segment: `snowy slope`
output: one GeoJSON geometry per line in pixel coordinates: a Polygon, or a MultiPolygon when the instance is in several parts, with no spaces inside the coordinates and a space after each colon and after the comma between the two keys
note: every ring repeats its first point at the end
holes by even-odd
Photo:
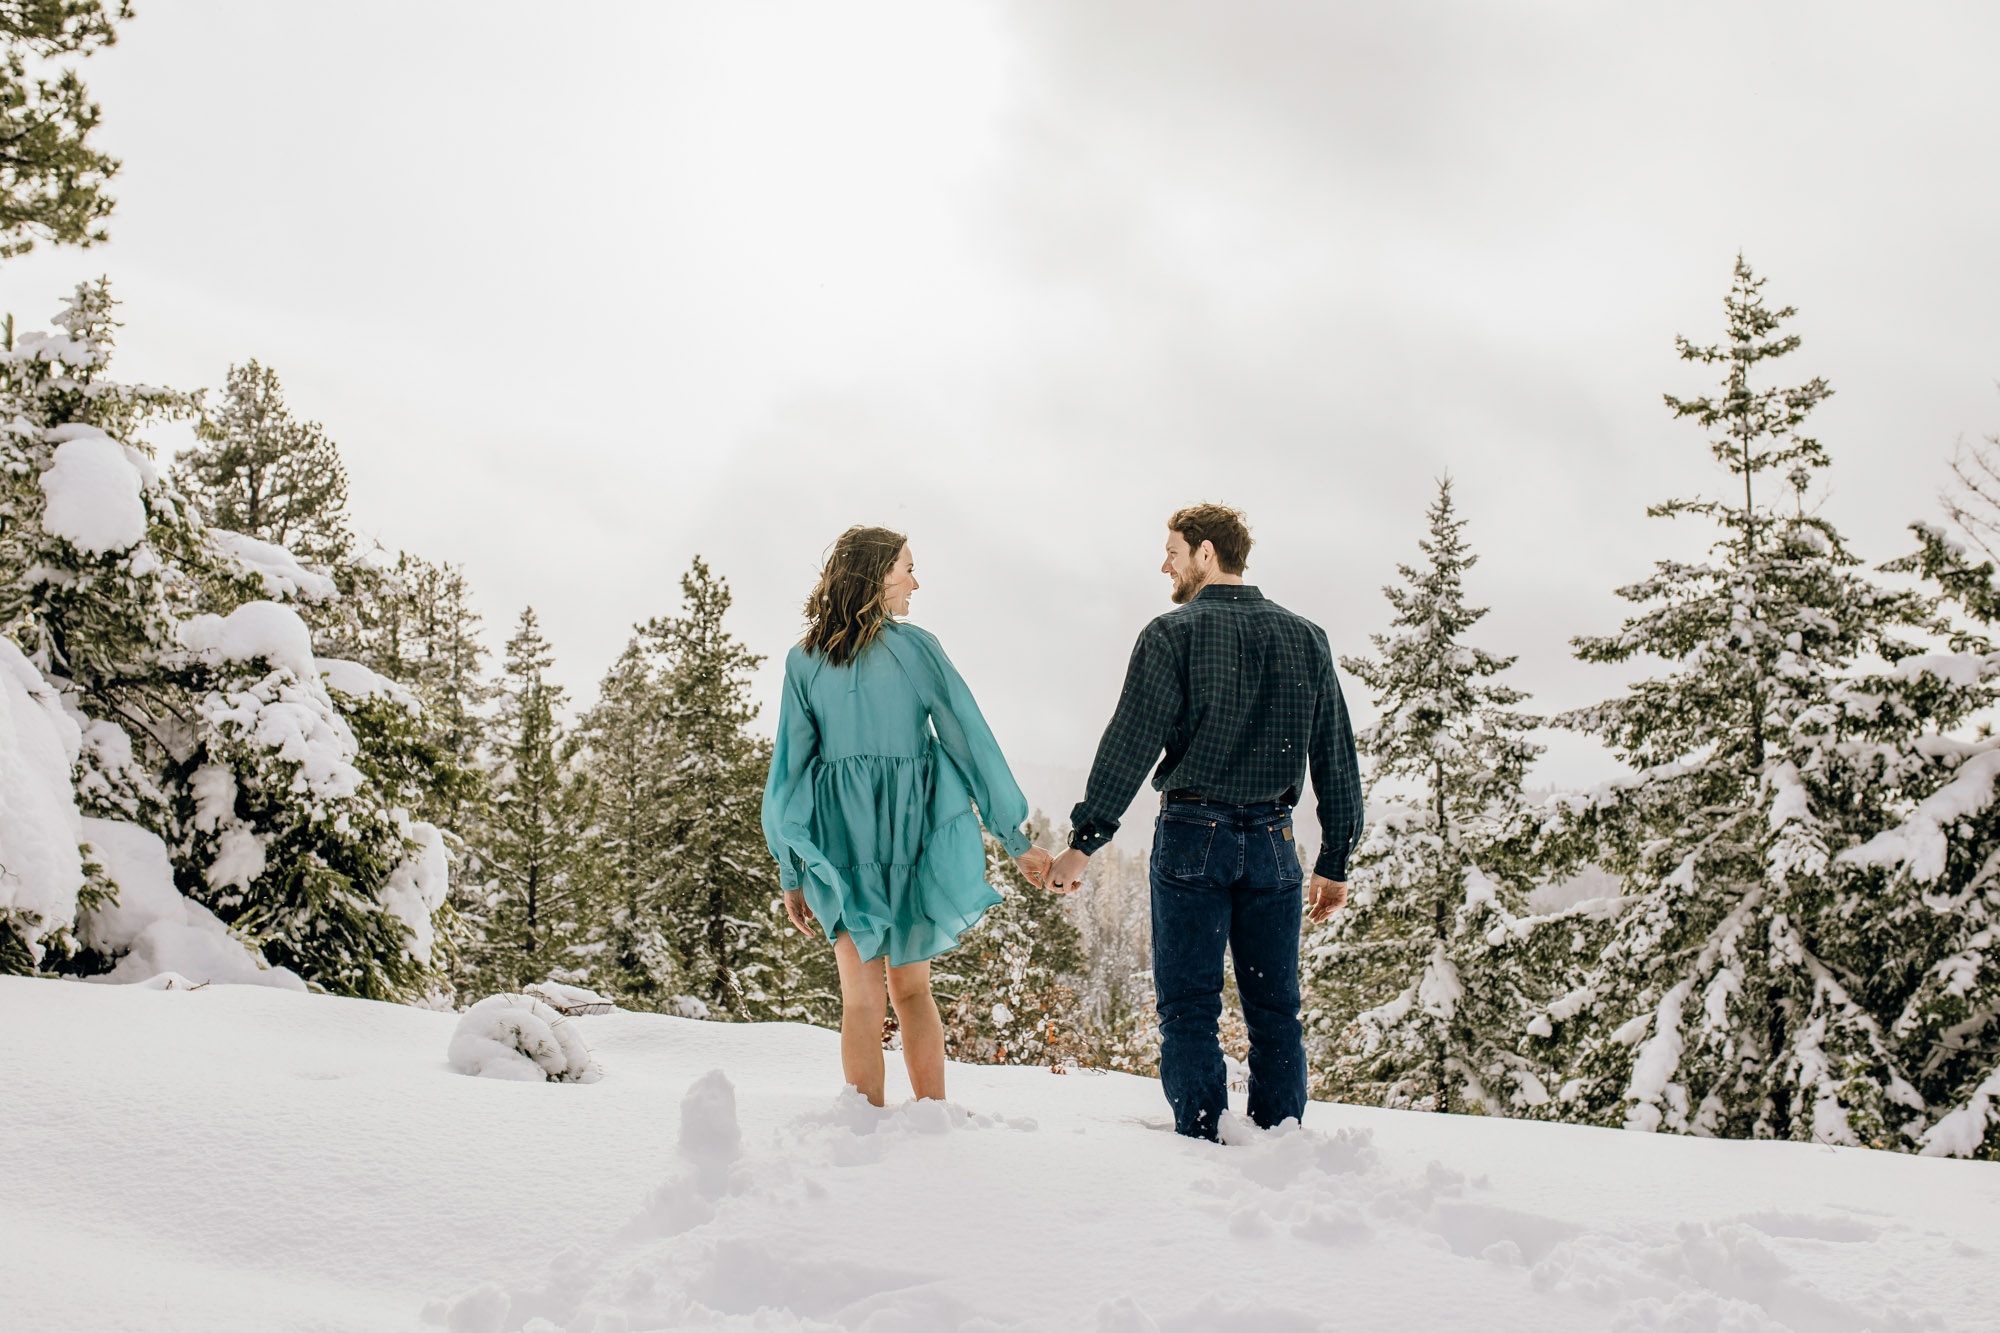
{"type": "Polygon", "coordinates": [[[590,1333],[659,1328],[1159,1331],[1355,1329],[1994,1330],[2000,1318],[2000,1166],[1823,1147],[1688,1140],[1602,1130],[1314,1105],[1306,1129],[1223,1148],[1173,1137],[1155,1083],[1122,1075],[1056,1077],[1045,1069],[953,1067],[953,1107],[926,1104],[884,1114],[836,1096],[837,1039],[809,1027],[724,1025],[622,1013],[577,1019],[605,1073],[597,1084],[531,1084],[461,1077],[444,1064],[455,1015],[243,986],[172,992],[0,977],[0,1327],[10,1330],[569,1330],[590,1333]]]}

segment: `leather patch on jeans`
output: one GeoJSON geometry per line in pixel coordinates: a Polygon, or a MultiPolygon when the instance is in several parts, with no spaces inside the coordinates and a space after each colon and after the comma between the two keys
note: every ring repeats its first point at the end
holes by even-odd
{"type": "Polygon", "coordinates": [[[1283,831],[1283,837],[1285,841],[1293,841],[1293,831],[1291,827],[1287,826],[1283,831]]]}

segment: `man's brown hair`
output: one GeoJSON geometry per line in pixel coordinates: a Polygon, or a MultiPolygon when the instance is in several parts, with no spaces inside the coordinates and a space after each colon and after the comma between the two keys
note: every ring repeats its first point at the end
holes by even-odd
{"type": "Polygon", "coordinates": [[[827,556],[818,583],[805,604],[807,628],[801,645],[839,667],[854,659],[873,642],[888,614],[883,587],[908,539],[902,534],[886,528],[855,526],[842,533],[827,556]]]}
{"type": "Polygon", "coordinates": [[[1212,543],[1220,569],[1228,575],[1242,575],[1253,541],[1241,511],[1220,504],[1204,503],[1185,507],[1175,512],[1168,520],[1169,529],[1180,534],[1192,552],[1205,540],[1212,543]]]}

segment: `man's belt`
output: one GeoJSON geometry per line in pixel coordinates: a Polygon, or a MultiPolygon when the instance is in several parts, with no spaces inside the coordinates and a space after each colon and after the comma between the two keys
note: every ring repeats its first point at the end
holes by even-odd
{"type": "Polygon", "coordinates": [[[1190,789],[1167,790],[1163,798],[1169,802],[1198,803],[1240,809],[1255,805],[1278,804],[1289,806],[1296,804],[1295,793],[1291,788],[1279,796],[1248,802],[1228,802],[1208,797],[1198,791],[1190,789]]]}

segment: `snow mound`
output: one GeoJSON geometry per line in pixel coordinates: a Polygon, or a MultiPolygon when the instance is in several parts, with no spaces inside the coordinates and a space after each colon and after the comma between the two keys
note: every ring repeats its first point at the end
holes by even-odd
{"type": "Polygon", "coordinates": [[[246,663],[260,659],[272,667],[286,669],[303,682],[317,678],[310,631],[294,610],[270,601],[258,601],[240,606],[226,617],[204,614],[184,622],[180,630],[183,644],[200,659],[213,666],[227,662],[246,663]]]}
{"type": "Polygon", "coordinates": [[[99,432],[67,438],[54,452],[52,465],[39,479],[46,498],[43,522],[45,530],[87,553],[99,556],[136,547],[145,537],[147,515],[142,496],[143,478],[124,445],[99,432]]]}
{"type": "Polygon", "coordinates": [[[240,576],[258,580],[267,599],[299,599],[316,602],[333,601],[339,596],[337,586],[331,578],[307,569],[284,547],[245,535],[217,529],[208,529],[208,541],[215,553],[240,576]]]}
{"type": "Polygon", "coordinates": [[[452,1068],[467,1075],[515,1081],[597,1082],[602,1074],[576,1027],[549,1006],[525,994],[499,994],[478,1002],[463,1014],[452,1035],[447,1057],[452,1068]]]}
{"type": "Polygon", "coordinates": [[[78,845],[81,823],[71,784],[71,768],[80,753],[80,730],[62,708],[58,697],[13,641],[0,634],[0,911],[14,918],[17,928],[33,948],[44,934],[71,924],[84,875],[78,845]]]}
{"type": "Polygon", "coordinates": [[[88,948],[119,960],[109,973],[90,980],[117,983],[142,983],[161,976],[177,977],[185,984],[253,984],[304,992],[306,983],[289,969],[272,967],[201,904],[182,895],[176,887],[168,851],[162,840],[149,830],[125,821],[85,818],[82,835],[116,891],[116,901],[80,915],[77,936],[88,948]]]}

